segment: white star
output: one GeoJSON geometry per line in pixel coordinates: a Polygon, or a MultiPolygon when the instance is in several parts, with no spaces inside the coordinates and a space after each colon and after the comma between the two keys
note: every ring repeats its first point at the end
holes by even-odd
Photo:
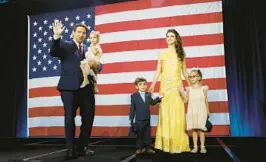
{"type": "Polygon", "coordinates": [[[64,18],[66,22],[67,21],[70,19],[67,17],[64,18]]]}
{"type": "Polygon", "coordinates": [[[68,36],[70,36],[70,39],[72,39],[72,34],[68,36]]]}
{"type": "Polygon", "coordinates": [[[57,68],[56,64],[55,66],[54,64],[53,69],[56,70],[57,68]]]}
{"type": "Polygon", "coordinates": [[[89,25],[88,27],[89,31],[91,28],[89,25]]]}
{"type": "Polygon", "coordinates": [[[33,37],[37,37],[37,33],[35,32],[33,35],[33,37]]]}
{"type": "Polygon", "coordinates": [[[48,24],[46,23],[49,21],[45,20],[43,22],[44,24],[48,24]]]}
{"type": "Polygon", "coordinates": [[[90,42],[90,39],[88,38],[85,40],[88,42],[90,42]]]}
{"type": "Polygon", "coordinates": [[[49,39],[50,42],[52,39],[51,35],[48,39],[49,39]]]}
{"type": "Polygon", "coordinates": [[[37,26],[38,23],[36,21],[32,24],[35,26],[37,26]]]}
{"type": "Polygon", "coordinates": [[[42,51],[40,48],[38,51],[38,53],[39,55],[42,51]]]}
{"type": "Polygon", "coordinates": [[[66,33],[68,33],[68,29],[66,27],[65,32],[66,33]]]}
{"type": "Polygon", "coordinates": [[[49,58],[48,63],[49,66],[52,62],[49,58]]]}
{"type": "Polygon", "coordinates": [[[76,16],[76,20],[79,20],[80,18],[80,16],[76,16]]]}
{"type": "Polygon", "coordinates": [[[47,47],[47,43],[43,43],[43,47],[47,47]]]}
{"type": "Polygon", "coordinates": [[[71,21],[70,26],[74,26],[74,23],[72,22],[71,21]]]}
{"type": "Polygon", "coordinates": [[[42,38],[38,38],[38,41],[41,42],[42,42],[42,38]]]}
{"type": "Polygon", "coordinates": [[[83,24],[85,24],[85,21],[80,22],[83,24]]]}
{"type": "Polygon", "coordinates": [[[38,66],[42,65],[41,64],[41,61],[40,60],[37,62],[38,66]]]}
{"type": "Polygon", "coordinates": [[[48,56],[44,54],[43,57],[43,59],[46,59],[47,57],[48,56]]]}
{"type": "Polygon", "coordinates": [[[45,31],[44,34],[44,36],[47,35],[47,31],[45,31]]]}
{"type": "Polygon", "coordinates": [[[50,23],[49,28],[50,29],[52,29],[52,25],[50,23]]]}
{"type": "Polygon", "coordinates": [[[87,18],[91,18],[91,15],[89,14],[88,13],[87,18]]]}
{"type": "Polygon", "coordinates": [[[34,72],[36,72],[37,69],[35,67],[31,70],[34,72]]]}
{"type": "Polygon", "coordinates": [[[49,47],[48,52],[50,52],[50,48],[49,47]]]}
{"type": "Polygon", "coordinates": [[[33,60],[37,60],[35,59],[37,58],[34,54],[33,59],[33,60]]]}
{"type": "Polygon", "coordinates": [[[36,49],[37,45],[35,43],[33,46],[33,49],[36,49]]]}
{"type": "Polygon", "coordinates": [[[38,29],[40,30],[38,31],[42,31],[43,27],[40,26],[38,29]]]}
{"type": "Polygon", "coordinates": [[[61,62],[61,60],[58,60],[59,65],[61,62]]]}
{"type": "Polygon", "coordinates": [[[43,69],[43,71],[46,71],[47,67],[44,66],[43,69]]]}

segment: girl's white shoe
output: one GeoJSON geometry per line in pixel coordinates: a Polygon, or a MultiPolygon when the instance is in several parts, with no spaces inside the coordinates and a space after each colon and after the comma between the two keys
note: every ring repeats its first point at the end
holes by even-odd
{"type": "Polygon", "coordinates": [[[207,153],[207,151],[205,147],[203,147],[205,146],[201,147],[200,153],[204,153],[203,154],[207,153]]]}
{"type": "Polygon", "coordinates": [[[191,153],[197,153],[198,152],[198,148],[194,146],[194,147],[191,151],[191,153]]]}

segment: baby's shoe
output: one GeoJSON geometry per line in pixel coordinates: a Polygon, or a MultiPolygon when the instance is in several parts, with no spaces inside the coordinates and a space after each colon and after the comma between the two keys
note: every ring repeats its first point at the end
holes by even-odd
{"type": "Polygon", "coordinates": [[[89,84],[89,80],[84,80],[81,85],[80,88],[84,88],[85,86],[89,84]]]}

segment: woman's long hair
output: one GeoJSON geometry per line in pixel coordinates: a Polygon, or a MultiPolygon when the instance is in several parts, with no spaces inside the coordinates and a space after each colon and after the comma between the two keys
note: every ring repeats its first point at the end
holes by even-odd
{"type": "Polygon", "coordinates": [[[166,34],[166,37],[168,33],[173,33],[175,35],[176,41],[175,45],[177,56],[180,60],[180,61],[184,61],[185,54],[182,43],[182,40],[179,33],[174,29],[169,29],[166,34]]]}

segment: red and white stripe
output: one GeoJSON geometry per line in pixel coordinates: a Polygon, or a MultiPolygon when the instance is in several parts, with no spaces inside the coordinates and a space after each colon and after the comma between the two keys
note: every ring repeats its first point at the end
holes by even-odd
{"type": "MultiPolygon", "coordinates": [[[[212,114],[211,119],[214,125],[213,130],[209,135],[229,135],[230,128],[225,67],[223,32],[222,7],[222,0],[180,0],[176,1],[170,0],[138,0],[138,1],[115,4],[96,7],[96,15],[95,19],[96,29],[101,32],[101,44],[104,52],[103,59],[104,67],[98,78],[100,94],[96,95],[96,115],[92,132],[92,136],[127,136],[129,125],[128,116],[129,112],[130,96],[135,90],[133,83],[136,77],[143,76],[151,83],[156,67],[158,55],[166,47],[165,35],[167,30],[174,27],[182,36],[184,48],[187,55],[187,68],[200,67],[203,73],[204,80],[204,84],[209,86],[209,103],[212,114]]],[[[64,136],[64,131],[63,106],[59,93],[56,89],[59,77],[49,77],[51,78],[35,79],[29,80],[29,98],[28,102],[29,118],[29,136],[50,136],[55,135],[64,136]]],[[[151,108],[152,117],[151,119],[152,131],[152,135],[155,135],[158,115],[158,105],[151,108]]],[[[79,114],[76,118],[76,125],[79,127],[81,123],[79,114]]],[[[156,91],[158,93],[159,81],[156,86],[156,91]]],[[[79,134],[79,129],[75,132],[79,134]]]]}

